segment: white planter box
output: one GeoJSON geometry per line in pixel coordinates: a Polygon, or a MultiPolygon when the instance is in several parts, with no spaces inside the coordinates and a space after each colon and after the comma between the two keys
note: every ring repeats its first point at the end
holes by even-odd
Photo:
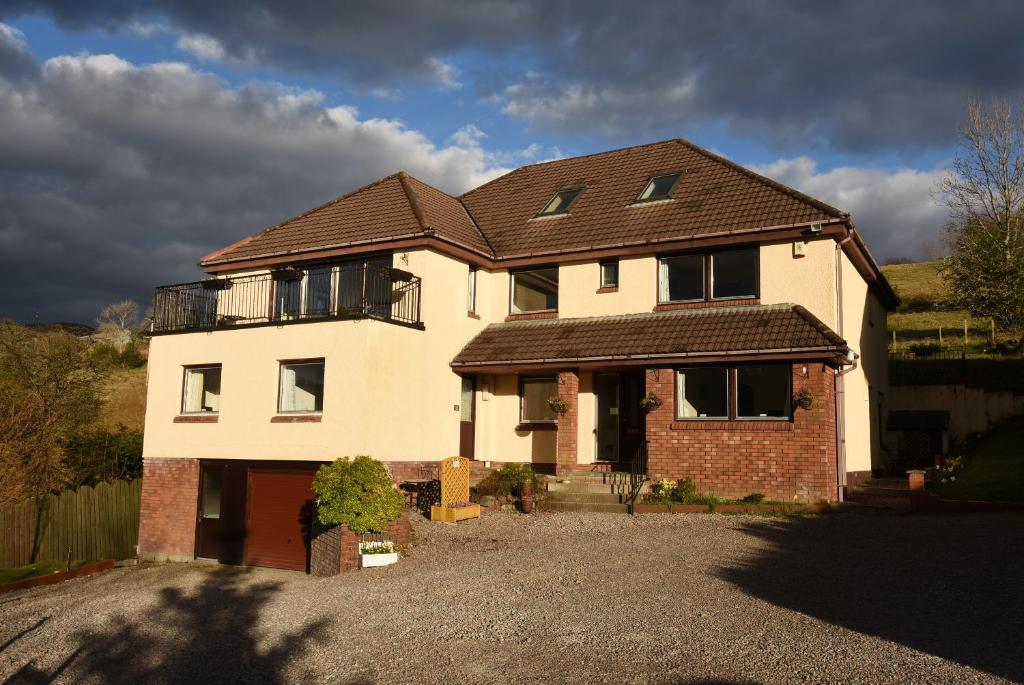
{"type": "Polygon", "coordinates": [[[361,554],[361,568],[377,567],[390,565],[396,563],[399,559],[399,552],[391,552],[393,553],[375,554],[361,554]]]}

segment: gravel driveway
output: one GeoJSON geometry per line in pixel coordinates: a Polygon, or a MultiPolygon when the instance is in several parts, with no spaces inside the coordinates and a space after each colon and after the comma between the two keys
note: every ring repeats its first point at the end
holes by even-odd
{"type": "Polygon", "coordinates": [[[191,565],[154,565],[124,568],[55,586],[0,596],[0,677],[17,682],[185,682],[476,683],[559,682],[587,683],[910,682],[1003,682],[1024,679],[1023,517],[1010,515],[908,516],[847,513],[791,520],[707,515],[619,515],[503,513],[456,525],[416,522],[417,545],[398,565],[321,579],[290,572],[191,565]]]}

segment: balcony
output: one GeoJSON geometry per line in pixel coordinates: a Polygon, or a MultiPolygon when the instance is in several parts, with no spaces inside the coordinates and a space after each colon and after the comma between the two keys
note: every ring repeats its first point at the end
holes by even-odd
{"type": "Polygon", "coordinates": [[[282,269],[260,274],[230,278],[213,278],[198,282],[157,287],[155,292],[151,332],[155,334],[226,329],[262,325],[281,325],[322,320],[371,319],[421,329],[423,325],[420,319],[420,278],[402,270],[370,263],[282,269]]]}

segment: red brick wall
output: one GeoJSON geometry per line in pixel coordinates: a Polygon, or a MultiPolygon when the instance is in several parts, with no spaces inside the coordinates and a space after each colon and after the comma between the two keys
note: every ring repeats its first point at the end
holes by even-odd
{"type": "Polygon", "coordinates": [[[579,376],[574,370],[560,371],[558,377],[558,397],[566,401],[567,411],[562,415],[558,417],[557,426],[556,451],[556,473],[560,474],[571,471],[576,468],[578,452],[578,406],[579,376]]]}
{"type": "Polygon", "coordinates": [[[669,368],[647,369],[646,391],[653,391],[664,403],[647,415],[648,473],[651,479],[692,477],[700,492],[726,498],[739,498],[752,493],[764,493],[769,499],[790,500],[795,497],[812,501],[836,499],[835,378],[831,369],[820,363],[807,363],[808,377],[802,374],[803,364],[793,364],[793,394],[805,388],[815,397],[810,410],[795,407],[793,421],[675,421],[674,370],[669,368]]]}
{"type": "Polygon", "coordinates": [[[142,489],[139,537],[139,553],[141,557],[164,560],[188,560],[194,558],[199,478],[199,461],[195,459],[145,459],[142,489]]]}

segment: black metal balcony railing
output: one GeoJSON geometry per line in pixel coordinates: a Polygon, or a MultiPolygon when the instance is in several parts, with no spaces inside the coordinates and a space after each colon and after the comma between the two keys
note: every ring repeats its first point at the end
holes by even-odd
{"type": "Polygon", "coordinates": [[[408,326],[423,328],[420,318],[420,278],[402,270],[368,263],[364,264],[287,269],[251,276],[210,279],[198,282],[157,287],[154,298],[152,333],[203,330],[260,324],[278,324],[327,319],[375,319],[408,326]]]}

